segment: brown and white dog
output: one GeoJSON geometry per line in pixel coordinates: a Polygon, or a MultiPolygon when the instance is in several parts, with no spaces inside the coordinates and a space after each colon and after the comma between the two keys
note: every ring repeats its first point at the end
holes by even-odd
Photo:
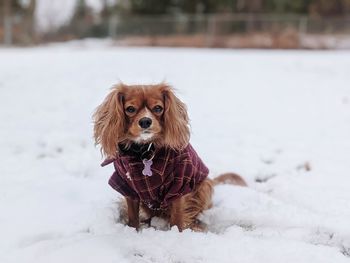
{"type": "Polygon", "coordinates": [[[102,153],[107,157],[102,165],[113,163],[115,171],[109,181],[110,185],[125,197],[127,205],[128,219],[128,225],[138,229],[140,225],[139,212],[141,208],[150,219],[154,216],[159,216],[169,220],[171,226],[176,225],[180,231],[187,228],[203,230],[203,225],[198,223],[197,217],[202,211],[211,207],[212,200],[213,186],[219,183],[228,183],[245,186],[245,181],[238,175],[231,173],[222,175],[212,180],[207,177],[209,172],[207,168],[189,143],[190,134],[189,127],[189,121],[185,104],[178,99],[169,85],[163,83],[155,85],[131,85],[119,84],[115,86],[105,100],[96,110],[93,116],[94,120],[94,136],[96,144],[100,144],[102,153]]]}

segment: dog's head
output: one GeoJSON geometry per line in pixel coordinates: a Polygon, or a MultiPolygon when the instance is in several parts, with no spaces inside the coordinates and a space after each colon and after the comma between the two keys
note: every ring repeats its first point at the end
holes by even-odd
{"type": "Polygon", "coordinates": [[[93,116],[94,120],[94,136],[96,144],[100,144],[102,153],[109,157],[115,156],[118,150],[118,144],[122,143],[126,145],[133,143],[142,144],[152,142],[156,145],[169,147],[175,149],[183,149],[188,143],[190,135],[188,124],[188,117],[185,104],[178,99],[169,85],[162,83],[155,85],[129,85],[119,84],[112,88],[112,90],[101,105],[97,108],[93,116]]]}

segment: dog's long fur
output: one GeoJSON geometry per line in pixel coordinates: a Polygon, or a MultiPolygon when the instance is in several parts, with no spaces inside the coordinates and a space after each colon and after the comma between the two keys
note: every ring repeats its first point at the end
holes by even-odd
{"type": "Polygon", "coordinates": [[[128,134],[128,130],[127,117],[123,108],[126,100],[132,97],[139,99],[157,94],[160,95],[163,101],[164,111],[162,118],[160,120],[163,132],[152,141],[158,146],[164,146],[176,149],[182,149],[188,144],[190,136],[189,125],[189,120],[185,104],[178,99],[174,94],[170,86],[164,83],[156,85],[138,85],[128,86],[124,84],[119,84],[113,87],[111,91],[102,104],[98,106],[93,116],[94,122],[94,133],[95,143],[101,145],[101,150],[104,155],[108,157],[114,157],[118,151],[117,144],[121,142],[131,143],[134,138],[128,134]]]}
{"type": "MultiPolygon", "coordinates": [[[[177,150],[183,149],[189,142],[190,135],[189,126],[189,120],[185,104],[178,99],[169,85],[161,83],[156,85],[138,85],[128,86],[124,84],[119,84],[114,87],[101,105],[96,110],[93,116],[94,122],[94,136],[96,144],[100,144],[102,154],[109,158],[115,157],[118,152],[118,142],[127,145],[139,140],[143,143],[147,143],[151,142],[157,147],[167,147],[177,150]],[[152,128],[148,134],[148,137],[142,137],[143,130],[138,125],[140,120],[146,116],[152,119],[152,128]],[[131,108],[138,109],[133,112],[131,108]],[[161,112],[157,112],[161,108],[161,112]]],[[[194,191],[173,201],[167,210],[163,211],[155,211],[140,203],[126,198],[128,209],[128,225],[139,228],[139,209],[142,208],[149,217],[157,216],[161,216],[168,219],[171,226],[176,225],[181,232],[184,228],[201,229],[197,223],[196,218],[202,211],[211,207],[212,201],[213,186],[219,183],[229,183],[243,186],[247,186],[245,182],[239,175],[229,173],[218,177],[213,180],[208,178],[203,181],[194,191]]]]}

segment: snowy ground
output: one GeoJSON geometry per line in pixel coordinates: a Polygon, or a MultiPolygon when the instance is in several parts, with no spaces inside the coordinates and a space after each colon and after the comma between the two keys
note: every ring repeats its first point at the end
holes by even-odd
{"type": "Polygon", "coordinates": [[[189,262],[350,262],[350,52],[342,52],[195,50],[189,49],[114,48],[106,44],[92,43],[82,46],[76,43],[28,49],[0,49],[0,262],[33,262],[37,263],[66,262],[189,262]],[[209,233],[178,232],[174,229],[168,231],[145,229],[138,233],[118,222],[118,194],[107,185],[112,167],[100,168],[101,156],[93,144],[91,114],[118,78],[127,83],[157,82],[165,79],[176,87],[181,98],[187,103],[192,121],[192,143],[209,167],[213,176],[225,171],[235,171],[243,175],[250,187],[217,186],[214,198],[214,208],[203,214],[202,219],[209,224],[209,233]]]}

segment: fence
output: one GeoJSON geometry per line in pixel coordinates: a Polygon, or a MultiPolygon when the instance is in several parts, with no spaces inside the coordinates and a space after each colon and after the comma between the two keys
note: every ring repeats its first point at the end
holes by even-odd
{"type": "Polygon", "coordinates": [[[329,43],[335,43],[329,38],[336,38],[338,43],[343,37],[348,41],[350,34],[350,17],[320,18],[313,18],[305,16],[289,15],[259,15],[243,14],[216,15],[201,15],[187,16],[183,15],[175,17],[171,16],[145,17],[112,17],[109,22],[109,26],[108,35],[124,44],[135,45],[187,46],[208,47],[245,48],[332,48],[329,43]]]}
{"type": "Polygon", "coordinates": [[[0,44],[2,43],[8,46],[14,44],[27,45],[35,43],[37,40],[37,35],[35,30],[35,26],[34,22],[32,18],[18,15],[10,16],[5,17],[0,15],[0,44]]]}
{"type": "Polygon", "coordinates": [[[177,16],[129,17],[112,17],[110,23],[110,35],[115,36],[123,36],[132,34],[141,35],[158,35],[202,33],[209,34],[228,34],[258,32],[279,32],[291,26],[300,33],[350,33],[350,17],[320,18],[311,18],[306,16],[286,15],[253,15],[249,14],[225,15],[216,15],[203,15],[187,16],[183,15],[177,16]]]}
{"type": "MultiPolygon", "coordinates": [[[[88,37],[112,37],[118,44],[131,45],[147,45],[180,46],[243,48],[332,48],[322,43],[307,47],[307,42],[320,43],[323,38],[328,43],[335,43],[328,38],[344,39],[349,40],[350,34],[350,17],[344,17],[322,18],[294,15],[219,14],[205,15],[147,16],[110,16],[109,18],[91,17],[69,23],[56,30],[48,32],[35,34],[33,29],[29,35],[26,29],[20,27],[21,23],[17,23],[17,31],[12,30],[13,39],[26,39],[27,43],[39,41],[55,41],[71,39],[78,39],[88,37]],[[18,37],[22,34],[27,37],[18,37]],[[311,37],[315,41],[310,41],[311,37]]],[[[3,31],[0,26],[0,36],[3,31]]]]}

